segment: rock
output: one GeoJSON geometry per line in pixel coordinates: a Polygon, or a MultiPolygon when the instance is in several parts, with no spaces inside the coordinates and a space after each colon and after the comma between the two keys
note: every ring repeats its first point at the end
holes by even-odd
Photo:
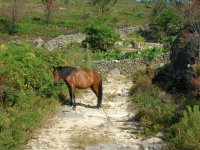
{"type": "Polygon", "coordinates": [[[81,33],[76,33],[78,34],[64,35],[60,35],[60,36],[55,38],[51,40],[46,43],[45,44],[44,46],[47,50],[52,51],[56,49],[56,48],[63,47],[70,43],[71,42],[80,42],[84,40],[85,39],[85,35],[81,33]]]}
{"type": "Polygon", "coordinates": [[[119,109],[121,108],[117,109],[109,109],[105,110],[107,117],[112,118],[121,118],[125,117],[129,115],[129,113],[123,109],[119,109]]]}
{"type": "Polygon", "coordinates": [[[17,41],[12,41],[13,44],[20,45],[21,43],[21,41],[19,40],[15,40],[17,41]]]}
{"type": "Polygon", "coordinates": [[[140,49],[141,48],[140,43],[134,42],[132,42],[132,47],[135,49],[140,49]]]}
{"type": "Polygon", "coordinates": [[[104,122],[100,125],[103,127],[108,128],[115,128],[115,125],[110,121],[106,121],[108,122],[104,122]]]}
{"type": "Polygon", "coordinates": [[[142,149],[145,150],[151,150],[149,149],[157,150],[161,150],[162,149],[162,145],[163,141],[162,139],[155,137],[153,137],[150,139],[142,141],[141,146],[142,149]]]}
{"type": "Polygon", "coordinates": [[[32,42],[34,46],[38,48],[42,46],[44,44],[44,40],[43,42],[42,38],[38,37],[40,38],[38,38],[34,40],[32,41],[34,42],[32,42]]]}
{"type": "Polygon", "coordinates": [[[120,70],[117,68],[115,68],[113,69],[108,73],[112,76],[119,76],[120,74],[120,70]]]}
{"type": "Polygon", "coordinates": [[[87,150],[118,150],[117,145],[113,144],[99,144],[101,145],[93,146],[88,146],[84,149],[87,150]]]}
{"type": "MultiPolygon", "coordinates": [[[[175,79],[175,84],[177,88],[177,89],[182,90],[187,90],[187,91],[191,89],[190,80],[194,78],[195,76],[194,70],[190,67],[187,67],[189,63],[191,65],[195,64],[197,59],[195,58],[199,57],[200,42],[196,42],[199,41],[200,41],[200,37],[199,36],[198,37],[196,32],[200,32],[200,31],[198,31],[194,30],[194,26],[190,26],[188,27],[180,33],[181,34],[177,37],[172,46],[172,52],[170,58],[173,68],[174,73],[176,78],[175,79]]],[[[196,25],[196,26],[200,26],[200,23],[196,25]]]]}
{"type": "Polygon", "coordinates": [[[136,145],[131,145],[133,146],[122,146],[118,147],[118,149],[116,150],[140,150],[140,146],[136,145]]]}
{"type": "Polygon", "coordinates": [[[84,118],[82,114],[73,112],[61,112],[60,116],[62,116],[62,118],[68,118],[77,119],[84,118]]]}
{"type": "Polygon", "coordinates": [[[86,115],[92,117],[98,117],[105,118],[106,117],[104,111],[102,109],[88,108],[85,112],[86,115]]]}

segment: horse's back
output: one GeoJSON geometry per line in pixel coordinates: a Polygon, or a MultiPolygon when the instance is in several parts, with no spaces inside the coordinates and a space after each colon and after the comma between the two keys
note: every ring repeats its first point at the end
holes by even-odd
{"type": "Polygon", "coordinates": [[[70,81],[75,83],[72,83],[76,86],[75,87],[82,89],[88,88],[89,87],[100,82],[100,77],[96,71],[91,70],[77,69],[77,71],[72,74],[71,78],[72,80],[70,81]]]}

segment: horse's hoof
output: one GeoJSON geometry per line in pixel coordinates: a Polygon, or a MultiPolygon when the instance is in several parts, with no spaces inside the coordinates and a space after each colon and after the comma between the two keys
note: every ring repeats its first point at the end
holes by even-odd
{"type": "Polygon", "coordinates": [[[100,109],[101,106],[97,105],[97,109],[100,109]]]}

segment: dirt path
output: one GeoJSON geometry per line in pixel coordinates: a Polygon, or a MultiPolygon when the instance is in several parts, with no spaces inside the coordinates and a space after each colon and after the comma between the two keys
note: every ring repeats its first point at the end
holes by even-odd
{"type": "Polygon", "coordinates": [[[76,149],[95,150],[137,150],[141,149],[148,150],[154,149],[155,150],[160,150],[160,144],[161,139],[154,137],[148,140],[144,140],[133,133],[133,130],[140,130],[139,124],[133,120],[135,113],[133,112],[128,112],[127,108],[128,104],[128,94],[132,84],[131,80],[123,76],[114,77],[107,77],[107,81],[103,82],[104,94],[103,108],[99,109],[94,108],[93,106],[96,106],[96,98],[94,94],[89,90],[77,98],[78,105],[75,112],[72,108],[68,106],[63,106],[57,115],[53,118],[48,121],[48,124],[41,129],[35,134],[34,138],[30,140],[26,146],[25,150],[72,150],[76,149]]]}

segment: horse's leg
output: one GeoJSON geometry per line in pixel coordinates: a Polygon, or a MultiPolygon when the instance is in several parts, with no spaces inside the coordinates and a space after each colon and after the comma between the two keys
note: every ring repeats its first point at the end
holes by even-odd
{"type": "Polygon", "coordinates": [[[73,97],[72,90],[71,86],[68,85],[69,92],[70,98],[70,106],[74,105],[73,104],[73,100],[72,102],[73,97]]]}
{"type": "Polygon", "coordinates": [[[72,86],[71,89],[72,87],[72,94],[73,106],[74,111],[76,108],[75,93],[75,87],[72,86]]]}
{"type": "Polygon", "coordinates": [[[95,94],[97,97],[97,107],[99,108],[101,105],[101,101],[98,95],[99,95],[98,89],[98,85],[96,84],[94,84],[90,87],[91,89],[95,94]]]}

